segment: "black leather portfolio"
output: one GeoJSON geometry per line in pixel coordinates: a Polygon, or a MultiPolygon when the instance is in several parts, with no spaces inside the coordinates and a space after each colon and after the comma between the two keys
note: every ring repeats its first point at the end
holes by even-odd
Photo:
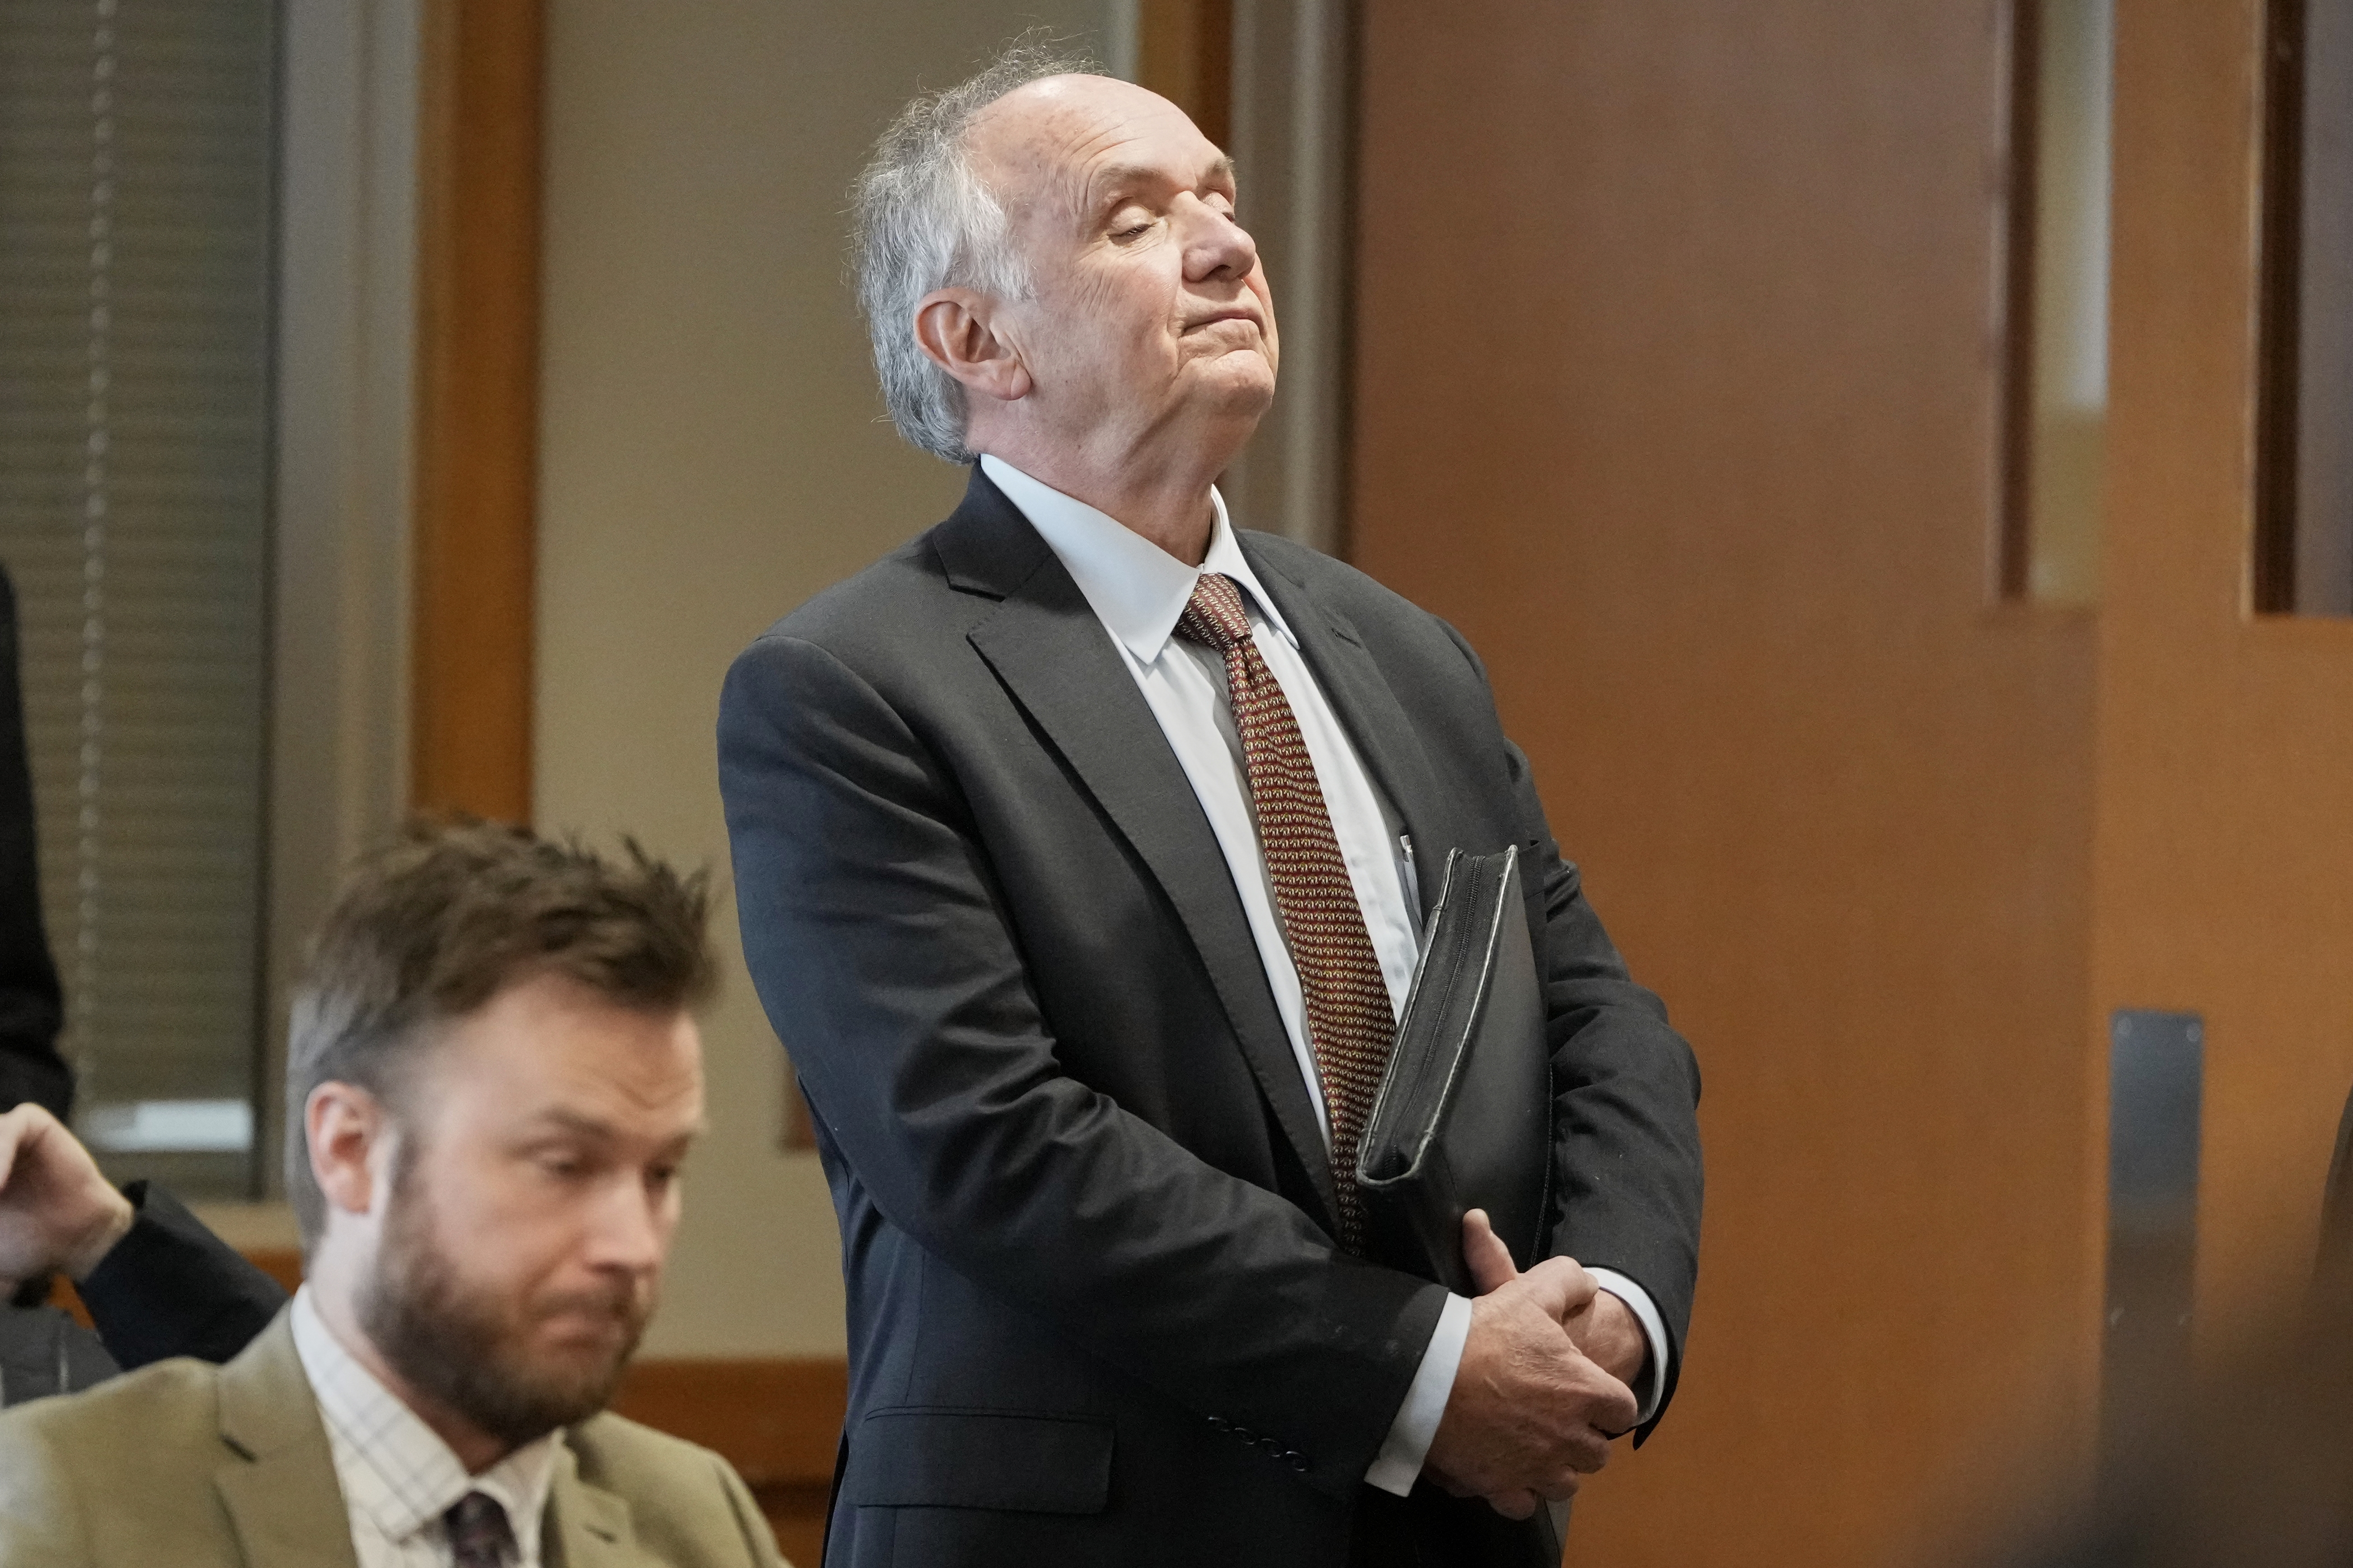
{"type": "Polygon", "coordinates": [[[1356,1178],[1364,1199],[1374,1260],[1421,1275],[1465,1296],[1476,1294],[1461,1246],[1462,1215],[1472,1207],[1484,1209],[1521,1270],[1535,1262],[1548,1205],[1551,1164],[1551,1080],[1543,1008],[1514,847],[1482,857],[1451,850],[1386,1075],[1359,1147],[1356,1178]]]}

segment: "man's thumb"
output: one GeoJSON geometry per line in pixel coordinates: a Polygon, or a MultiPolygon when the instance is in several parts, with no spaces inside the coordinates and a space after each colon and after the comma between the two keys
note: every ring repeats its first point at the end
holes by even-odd
{"type": "Polygon", "coordinates": [[[1464,1259],[1479,1294],[1487,1294],[1519,1277],[1507,1247],[1495,1234],[1484,1211],[1473,1208],[1466,1213],[1463,1223],[1464,1259]]]}
{"type": "Polygon", "coordinates": [[[1556,1321],[1562,1321],[1591,1302],[1597,1286],[1585,1269],[1572,1258],[1554,1258],[1546,1259],[1520,1278],[1531,1294],[1531,1299],[1556,1321]]]}

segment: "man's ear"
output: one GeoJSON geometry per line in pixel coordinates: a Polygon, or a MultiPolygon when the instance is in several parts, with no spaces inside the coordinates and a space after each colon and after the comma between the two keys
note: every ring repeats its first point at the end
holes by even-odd
{"type": "Polygon", "coordinates": [[[375,1205],[377,1181],[375,1157],[392,1134],[393,1123],[381,1100],[363,1087],[332,1080],[313,1088],[303,1107],[306,1140],[312,1173],[330,1208],[355,1215],[369,1213],[375,1205]]]}
{"type": "Polygon", "coordinates": [[[915,338],[923,352],[957,382],[975,392],[1000,401],[1011,402],[1027,395],[1034,384],[1018,350],[1002,332],[998,301],[976,291],[957,287],[934,290],[917,303],[914,319],[915,338]]]}

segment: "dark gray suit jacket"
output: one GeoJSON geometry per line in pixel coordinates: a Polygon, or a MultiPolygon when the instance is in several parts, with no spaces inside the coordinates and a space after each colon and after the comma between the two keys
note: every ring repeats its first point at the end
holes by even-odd
{"type": "MultiPolygon", "coordinates": [[[[719,759],[751,973],[810,1100],[845,1241],[851,1390],[828,1563],[1341,1563],[1364,1484],[1439,1317],[1440,1289],[1334,1249],[1332,1178],[1316,1122],[1223,856],[1174,754],[1102,626],[1039,535],[978,470],[950,520],[785,618],[738,658],[721,700],[719,759]]],[[[1242,533],[1240,542],[1425,864],[1517,841],[1534,860],[1527,901],[1557,1049],[1552,1158],[1564,1200],[1556,1248],[1640,1280],[1681,1342],[1694,1278],[1701,1192],[1694,1062],[1653,995],[1633,984],[1555,847],[1523,755],[1503,737],[1481,666],[1453,630],[1347,566],[1274,537],[1242,533]]]]}

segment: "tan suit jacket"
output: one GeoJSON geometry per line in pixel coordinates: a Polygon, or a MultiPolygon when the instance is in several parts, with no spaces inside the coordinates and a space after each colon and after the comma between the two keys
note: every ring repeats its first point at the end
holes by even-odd
{"type": "MultiPolygon", "coordinates": [[[[355,1551],[325,1428],[283,1311],[246,1352],[223,1368],[186,1359],[164,1362],[75,1395],[37,1400],[0,1414],[0,1568],[356,1568],[355,1551]]],[[[783,1568],[769,1529],[741,1479],[716,1454],[608,1414],[571,1427],[554,1476],[542,1542],[546,1568],[783,1568]]]]}

